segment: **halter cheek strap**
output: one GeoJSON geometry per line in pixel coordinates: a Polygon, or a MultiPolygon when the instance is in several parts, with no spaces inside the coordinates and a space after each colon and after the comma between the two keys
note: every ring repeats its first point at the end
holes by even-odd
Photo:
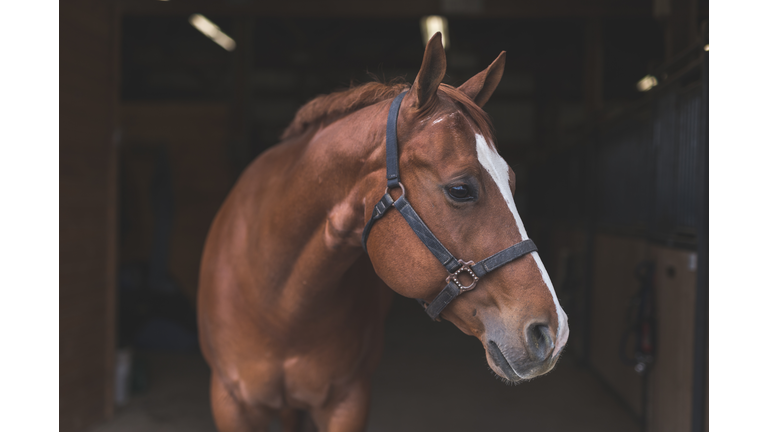
{"type": "Polygon", "coordinates": [[[526,254],[537,250],[535,244],[529,239],[516,244],[493,255],[475,264],[471,261],[465,262],[454,257],[436,237],[418,215],[406,198],[406,191],[399,178],[397,139],[397,119],[401,103],[406,93],[404,92],[395,97],[390,107],[387,123],[386,138],[387,185],[383,198],[374,206],[372,216],[364,228],[362,235],[362,245],[367,254],[367,239],[374,223],[383,217],[390,208],[396,208],[418,237],[449,273],[446,279],[447,284],[431,303],[417,299],[425,308],[426,312],[433,320],[437,320],[441,312],[459,295],[475,288],[479,279],[494,270],[526,254]],[[401,188],[402,194],[397,200],[393,200],[388,190],[395,187],[401,188]],[[462,273],[466,273],[473,281],[467,286],[463,286],[458,277],[462,273]]]}

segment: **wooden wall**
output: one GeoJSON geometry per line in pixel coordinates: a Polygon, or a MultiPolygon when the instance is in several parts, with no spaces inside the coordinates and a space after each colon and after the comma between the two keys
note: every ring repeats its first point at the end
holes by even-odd
{"type": "Polygon", "coordinates": [[[632,367],[621,362],[619,355],[621,337],[627,326],[627,310],[630,300],[640,287],[640,282],[634,277],[636,265],[645,260],[653,260],[656,266],[654,285],[656,324],[656,357],[649,375],[647,407],[647,431],[658,432],[687,431],[691,429],[692,403],[695,289],[696,281],[696,252],[652,244],[639,238],[597,235],[595,239],[594,264],[594,282],[592,296],[591,346],[590,360],[596,371],[620,396],[639,417],[642,413],[642,380],[632,367]]]}
{"type": "Polygon", "coordinates": [[[696,267],[696,254],[693,252],[654,245],[650,247],[650,254],[656,262],[657,270],[656,276],[657,324],[658,325],[656,362],[650,376],[649,395],[648,430],[655,432],[691,431],[692,407],[693,368],[696,267]]]}
{"type": "Polygon", "coordinates": [[[123,104],[121,118],[123,134],[123,146],[121,153],[123,204],[122,214],[131,222],[124,226],[123,241],[121,245],[121,263],[147,262],[150,258],[153,230],[153,219],[150,200],[150,191],[153,172],[155,168],[154,150],[161,146],[166,149],[170,163],[173,200],[173,214],[168,267],[170,274],[194,305],[196,298],[199,265],[205,239],[212,220],[235,181],[237,174],[228,141],[230,114],[230,105],[214,103],[132,102],[123,104]]]}
{"type": "Polygon", "coordinates": [[[83,0],[63,3],[60,12],[60,190],[60,243],[59,401],[60,431],[78,431],[111,416],[113,403],[113,374],[115,325],[116,183],[115,154],[116,136],[117,83],[116,52],[117,21],[111,3],[97,0],[83,0]]]}

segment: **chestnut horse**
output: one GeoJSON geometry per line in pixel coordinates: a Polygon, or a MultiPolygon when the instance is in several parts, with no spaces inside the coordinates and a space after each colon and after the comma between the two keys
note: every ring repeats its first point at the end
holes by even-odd
{"type": "MultiPolygon", "coordinates": [[[[393,162],[400,167],[399,187],[390,189],[396,197],[406,193],[413,209],[445,248],[463,259],[479,261],[518,243],[531,244],[514,204],[515,175],[494,147],[489,118],[481,109],[498,85],[504,69],[504,52],[486,69],[457,88],[441,84],[447,64],[439,33],[428,42],[420,70],[413,85],[371,83],[316,98],[300,109],[278,145],[265,152],[245,170],[215,218],[207,239],[201,265],[198,309],[201,349],[211,369],[211,404],[219,431],[266,431],[273,416],[279,417],[285,430],[296,430],[303,411],[320,431],[360,431],[366,426],[372,375],[382,352],[385,319],[393,291],[408,297],[432,302],[445,285],[447,271],[407,222],[404,210],[386,212],[372,225],[365,245],[360,237],[386,186],[388,112],[398,94],[394,127],[400,150],[393,162]]],[[[537,251],[530,251],[488,273],[471,291],[461,285],[476,276],[462,267],[458,285],[463,293],[436,314],[482,341],[491,370],[508,381],[519,382],[549,372],[556,362],[569,335],[567,320],[537,251]]]]}

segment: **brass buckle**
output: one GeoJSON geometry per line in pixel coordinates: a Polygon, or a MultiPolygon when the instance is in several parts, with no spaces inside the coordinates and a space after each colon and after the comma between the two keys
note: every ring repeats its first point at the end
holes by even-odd
{"type": "Polygon", "coordinates": [[[476,264],[472,261],[465,262],[462,260],[457,261],[463,266],[457,270],[457,271],[451,274],[446,278],[446,282],[449,283],[452,281],[456,284],[459,289],[459,294],[466,292],[475,288],[479,279],[473,271],[472,272],[471,266],[476,264]],[[459,280],[458,275],[462,272],[467,272],[473,280],[469,286],[463,286],[459,280]]]}

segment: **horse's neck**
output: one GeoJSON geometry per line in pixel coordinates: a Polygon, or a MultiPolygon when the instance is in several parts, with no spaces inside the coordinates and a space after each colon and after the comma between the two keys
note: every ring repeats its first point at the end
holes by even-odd
{"type": "Polygon", "coordinates": [[[279,176],[279,182],[273,178],[249,180],[262,184],[285,185],[282,191],[273,191],[258,202],[259,226],[252,230],[250,265],[255,280],[259,280],[259,274],[272,276],[267,287],[276,295],[281,309],[292,314],[309,304],[317,306],[317,302],[338,301],[334,295],[344,274],[361,254],[360,231],[365,221],[363,197],[368,186],[361,184],[366,174],[373,153],[382,153],[376,149],[381,134],[377,130],[376,109],[363,109],[369,113],[355,113],[321,130],[305,143],[285,144],[284,158],[295,158],[286,168],[274,170],[266,176],[279,176]]]}

